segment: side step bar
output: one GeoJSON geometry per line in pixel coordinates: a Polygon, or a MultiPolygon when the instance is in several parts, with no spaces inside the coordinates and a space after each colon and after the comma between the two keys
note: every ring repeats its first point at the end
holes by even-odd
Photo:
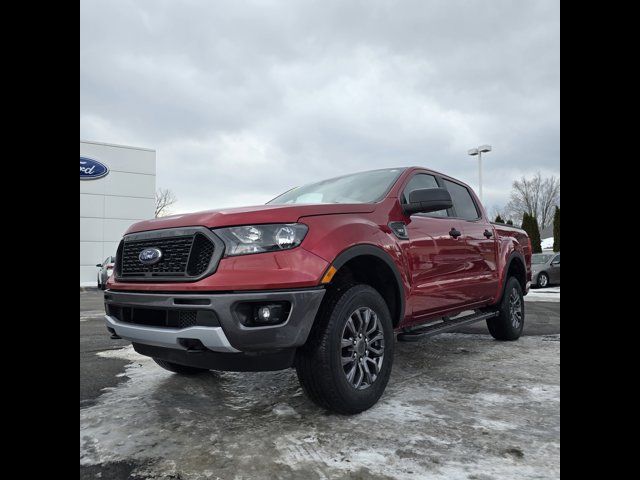
{"type": "Polygon", "coordinates": [[[478,312],[458,318],[452,319],[448,317],[443,317],[442,321],[399,333],[397,336],[398,341],[411,342],[423,338],[431,336],[451,330],[461,326],[467,325],[499,315],[499,312],[478,312]]]}

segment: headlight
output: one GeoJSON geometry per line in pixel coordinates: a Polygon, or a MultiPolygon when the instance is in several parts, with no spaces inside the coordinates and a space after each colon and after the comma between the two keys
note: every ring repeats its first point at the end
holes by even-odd
{"type": "Polygon", "coordinates": [[[262,225],[244,226],[215,229],[215,233],[224,241],[226,247],[225,256],[231,256],[285,250],[299,246],[309,229],[305,224],[295,224],[282,224],[262,225]]]}

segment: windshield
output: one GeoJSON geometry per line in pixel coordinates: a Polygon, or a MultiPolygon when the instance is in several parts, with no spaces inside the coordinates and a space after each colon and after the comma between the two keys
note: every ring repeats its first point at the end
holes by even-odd
{"type": "Polygon", "coordinates": [[[368,171],[339,177],[295,188],[271,200],[268,204],[307,204],[320,203],[324,204],[331,203],[369,203],[376,202],[382,199],[403,171],[401,168],[368,171]]]}
{"type": "Polygon", "coordinates": [[[533,254],[532,257],[532,264],[543,264],[550,260],[550,258],[553,256],[549,254],[533,254]]]}

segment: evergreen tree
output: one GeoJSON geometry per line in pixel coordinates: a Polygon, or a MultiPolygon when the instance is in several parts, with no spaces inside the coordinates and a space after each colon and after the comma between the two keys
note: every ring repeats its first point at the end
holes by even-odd
{"type": "Polygon", "coordinates": [[[507,220],[506,224],[509,225],[513,226],[514,225],[513,220],[509,219],[510,220],[507,220]]]}
{"type": "Polygon", "coordinates": [[[504,221],[499,214],[498,214],[495,219],[494,222],[497,223],[505,223],[504,221]]]}
{"type": "Polygon", "coordinates": [[[526,231],[531,241],[532,249],[532,253],[542,253],[540,233],[536,217],[530,216],[526,211],[523,215],[522,229],[526,231]]]}
{"type": "Polygon", "coordinates": [[[553,251],[556,252],[560,252],[560,208],[556,206],[554,215],[553,224],[553,238],[554,236],[553,251]]]}
{"type": "Polygon", "coordinates": [[[531,217],[530,215],[529,219],[531,226],[533,236],[532,239],[532,253],[542,253],[541,241],[541,237],[537,219],[536,217],[531,217]]]}

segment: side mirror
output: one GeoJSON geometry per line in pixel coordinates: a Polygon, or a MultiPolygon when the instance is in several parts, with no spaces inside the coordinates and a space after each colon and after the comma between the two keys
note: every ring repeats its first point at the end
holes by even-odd
{"type": "Polygon", "coordinates": [[[560,262],[556,261],[553,262],[552,261],[550,265],[553,266],[559,266],[560,264],[560,262]]]}
{"type": "Polygon", "coordinates": [[[102,267],[102,264],[96,264],[96,267],[102,267]]]}
{"type": "Polygon", "coordinates": [[[429,188],[427,189],[421,189],[413,190],[409,195],[408,203],[403,205],[402,206],[404,213],[409,216],[416,213],[427,213],[451,208],[453,205],[450,193],[445,188],[429,188]]]}

